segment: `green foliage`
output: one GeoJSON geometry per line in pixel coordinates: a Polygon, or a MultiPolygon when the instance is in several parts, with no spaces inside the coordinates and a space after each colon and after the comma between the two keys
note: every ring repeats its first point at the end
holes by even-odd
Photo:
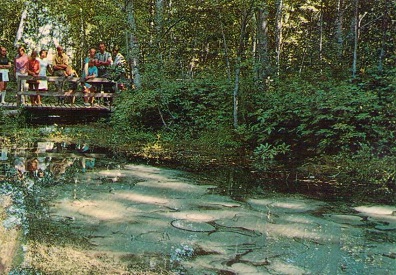
{"type": "Polygon", "coordinates": [[[256,148],[255,149],[253,153],[256,159],[256,166],[260,169],[266,170],[270,168],[274,165],[276,165],[276,161],[275,160],[276,158],[284,155],[289,152],[290,148],[290,146],[284,143],[282,143],[278,145],[273,145],[266,143],[265,144],[261,144],[256,148]]]}
{"type": "Polygon", "coordinates": [[[298,169],[301,175],[307,175],[307,171],[311,177],[328,181],[335,181],[339,183],[337,188],[343,189],[343,193],[353,194],[353,199],[357,200],[378,201],[385,203],[395,203],[396,199],[395,195],[396,191],[396,157],[392,155],[379,157],[369,146],[361,146],[363,147],[353,154],[343,151],[335,155],[330,155],[317,157],[310,160],[306,160],[306,164],[298,169]]]}
{"type": "Polygon", "coordinates": [[[256,167],[263,170],[282,164],[292,167],[302,167],[311,163],[315,168],[315,177],[322,174],[321,180],[335,180],[346,190],[352,190],[353,186],[357,184],[363,188],[354,193],[364,196],[379,194],[385,198],[392,198],[396,190],[395,179],[395,156],[396,148],[394,141],[396,130],[396,99],[394,94],[396,79],[393,71],[386,75],[365,75],[351,82],[347,81],[334,83],[329,81],[316,83],[293,79],[277,84],[275,90],[256,96],[257,104],[261,108],[250,114],[247,127],[240,127],[239,131],[253,147],[256,167]],[[325,171],[331,171],[330,175],[325,171]]]}
{"type": "Polygon", "coordinates": [[[200,132],[205,131],[215,132],[220,125],[231,125],[231,97],[229,96],[230,86],[224,81],[207,77],[207,78],[188,80],[178,80],[159,82],[152,87],[129,91],[122,94],[121,95],[116,112],[113,117],[113,123],[117,129],[128,127],[151,129],[166,129],[187,136],[197,136],[200,132]]]}
{"type": "Polygon", "coordinates": [[[390,84],[384,83],[384,87],[378,87],[374,90],[363,83],[358,85],[345,82],[336,84],[329,82],[319,83],[315,86],[304,82],[289,82],[279,86],[278,90],[263,95],[261,108],[251,116],[251,129],[255,135],[256,146],[263,144],[286,144],[290,146],[291,152],[297,152],[303,156],[312,156],[320,154],[335,154],[343,150],[353,153],[366,145],[374,148],[376,152],[381,154],[394,150],[393,139],[395,135],[396,125],[394,95],[386,92],[390,84]]]}
{"type": "MultiPolygon", "coordinates": [[[[345,174],[350,176],[352,175],[358,182],[366,184],[374,184],[378,186],[382,189],[394,189],[396,192],[396,157],[393,155],[384,156],[379,158],[377,154],[368,146],[362,146],[362,148],[350,157],[345,157],[342,153],[334,157],[335,162],[342,166],[341,171],[345,174]]],[[[345,176],[345,180],[349,177],[345,176]]]]}

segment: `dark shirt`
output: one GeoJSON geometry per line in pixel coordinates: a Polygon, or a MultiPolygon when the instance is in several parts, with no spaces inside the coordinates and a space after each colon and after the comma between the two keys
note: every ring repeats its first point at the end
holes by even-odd
{"type": "Polygon", "coordinates": [[[5,55],[5,57],[1,57],[0,55],[0,65],[7,65],[11,62],[10,61],[5,55]]]}
{"type": "MultiPolygon", "coordinates": [[[[95,59],[99,60],[97,61],[101,61],[105,62],[109,60],[110,57],[111,59],[111,55],[110,53],[105,51],[103,54],[101,52],[97,52],[95,56],[95,59]]],[[[105,77],[107,72],[107,67],[103,65],[99,66],[98,67],[98,77],[105,77]]]]}

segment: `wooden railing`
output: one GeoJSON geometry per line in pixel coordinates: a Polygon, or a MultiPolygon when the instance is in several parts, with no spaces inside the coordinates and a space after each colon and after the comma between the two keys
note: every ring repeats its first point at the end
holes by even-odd
{"type": "MultiPolygon", "coordinates": [[[[81,81],[81,79],[77,77],[71,77],[49,76],[19,76],[19,81],[28,80],[36,79],[39,80],[46,80],[50,83],[55,83],[55,89],[43,90],[36,91],[34,90],[21,91],[17,91],[18,98],[17,103],[19,105],[21,101],[19,96],[30,96],[39,95],[43,97],[74,98],[70,101],[73,102],[75,98],[93,97],[97,99],[104,98],[113,98],[115,95],[115,93],[104,92],[86,93],[82,92],[82,87],[78,85],[81,81]],[[65,82],[73,83],[77,86],[76,90],[69,89],[65,90],[65,82]]],[[[86,82],[92,85],[100,88],[103,85],[108,85],[110,84],[114,86],[114,91],[116,92],[118,87],[117,83],[109,80],[105,78],[94,78],[87,81],[86,82]]]]}

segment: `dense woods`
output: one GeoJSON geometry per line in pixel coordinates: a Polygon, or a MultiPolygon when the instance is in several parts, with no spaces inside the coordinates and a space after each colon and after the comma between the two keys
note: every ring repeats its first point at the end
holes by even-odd
{"type": "Polygon", "coordinates": [[[58,0],[18,1],[5,0],[2,4],[0,31],[0,44],[8,48],[11,56],[17,45],[23,44],[29,49],[55,48],[56,44],[62,44],[71,55],[75,68],[80,68],[89,47],[96,46],[99,41],[104,41],[108,48],[118,44],[123,54],[127,57],[134,85],[120,95],[111,123],[114,130],[111,143],[124,144],[143,140],[182,145],[183,149],[205,150],[218,154],[243,151],[246,159],[253,160],[254,168],[263,171],[283,167],[294,167],[302,173],[326,180],[333,179],[352,187],[357,182],[373,186],[370,195],[380,195],[394,200],[396,164],[395,150],[396,112],[395,100],[396,72],[395,66],[396,2],[386,0],[365,1],[359,0],[215,0],[191,1],[151,0],[135,1],[131,0],[93,1],[58,0]]]}

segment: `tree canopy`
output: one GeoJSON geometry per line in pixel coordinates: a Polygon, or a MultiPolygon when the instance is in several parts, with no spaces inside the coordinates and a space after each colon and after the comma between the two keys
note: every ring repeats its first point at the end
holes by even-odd
{"type": "Polygon", "coordinates": [[[190,77],[199,72],[206,72],[227,75],[232,75],[240,57],[243,75],[254,77],[260,82],[270,77],[285,77],[290,74],[337,74],[343,76],[351,75],[355,61],[357,73],[373,70],[381,70],[394,64],[395,3],[386,0],[368,1],[351,0],[283,1],[234,0],[230,1],[163,1],[158,0],[146,1],[121,0],[108,1],[40,0],[38,1],[3,1],[1,24],[1,44],[10,47],[23,43],[33,47],[51,47],[58,43],[70,48],[79,56],[86,53],[88,47],[95,46],[98,41],[104,41],[110,46],[118,44],[126,54],[131,50],[129,39],[134,38],[139,44],[138,56],[142,68],[148,68],[155,63],[170,77],[190,77]],[[21,38],[17,37],[18,29],[23,27],[21,38]],[[131,15],[133,19],[134,27],[128,19],[131,15]],[[134,8],[128,10],[128,4],[134,8]]]}

